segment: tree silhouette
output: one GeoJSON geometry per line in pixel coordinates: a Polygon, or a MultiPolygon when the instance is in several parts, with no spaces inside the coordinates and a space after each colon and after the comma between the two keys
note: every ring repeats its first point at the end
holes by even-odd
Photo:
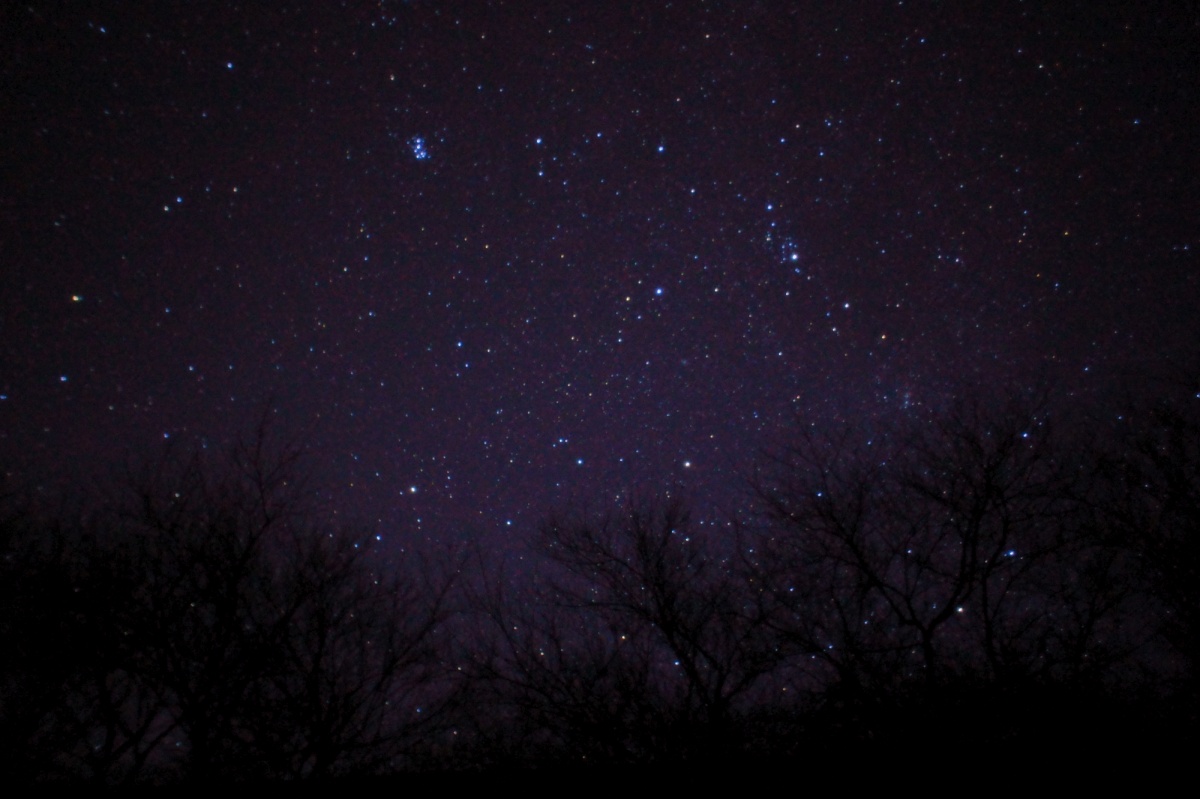
{"type": "Polygon", "coordinates": [[[688,511],[681,498],[668,496],[658,503],[630,503],[621,513],[589,518],[585,515],[552,517],[541,526],[541,551],[565,570],[564,578],[555,584],[560,601],[604,620],[605,626],[639,641],[653,642],[658,651],[655,676],[674,702],[680,721],[676,734],[685,755],[728,750],[737,702],[755,693],[787,655],[768,627],[748,575],[733,556],[721,557],[713,543],[692,525],[688,511]]]}
{"type": "Polygon", "coordinates": [[[757,493],[769,521],[754,556],[773,601],[775,623],[843,688],[883,689],[899,680],[935,683],[944,678],[969,675],[990,680],[1076,677],[1128,655],[1137,643],[1121,636],[1133,598],[1120,554],[1090,526],[1088,451],[1054,430],[1045,406],[1017,404],[1001,407],[965,406],[911,433],[872,437],[846,435],[828,440],[809,435],[776,456],[757,481],[757,493]]]}
{"type": "Polygon", "coordinates": [[[99,525],[78,512],[60,507],[51,513],[35,505],[6,515],[1,523],[0,634],[4,640],[0,700],[0,732],[4,762],[0,770],[17,782],[49,777],[114,783],[137,777],[171,729],[163,720],[165,696],[155,686],[140,679],[133,667],[139,644],[129,625],[138,576],[130,561],[99,533],[99,525]]]}
{"type": "Polygon", "coordinates": [[[473,621],[462,657],[470,664],[477,708],[492,708],[491,714],[475,713],[476,735],[485,742],[486,758],[539,766],[550,763],[628,765],[651,762],[663,753],[661,735],[673,708],[656,677],[656,645],[645,636],[645,628],[566,600],[554,584],[535,574],[512,588],[505,572],[480,570],[471,599],[473,621]]]}
{"type": "Polygon", "coordinates": [[[31,514],[5,513],[1,530],[0,632],[7,643],[0,658],[0,723],[7,774],[22,781],[56,776],[112,783],[143,779],[220,779],[325,777],[390,769],[420,745],[452,697],[438,643],[455,571],[444,565],[387,555],[364,531],[327,521],[310,503],[298,470],[298,449],[273,446],[265,428],[224,455],[172,452],[152,467],[128,474],[119,497],[84,516],[37,521],[31,514]]]}
{"type": "Polygon", "coordinates": [[[319,777],[372,770],[399,755],[443,699],[431,686],[437,658],[434,633],[444,617],[451,575],[392,562],[384,567],[382,553],[367,547],[368,536],[323,522],[303,500],[303,484],[297,479],[297,450],[272,451],[262,430],[250,443],[237,446],[224,463],[211,464],[194,455],[135,481],[132,501],[121,518],[121,534],[134,538],[144,581],[138,588],[139,672],[170,694],[170,723],[181,731],[191,777],[226,776],[319,777]]]}
{"type": "Polygon", "coordinates": [[[271,773],[289,777],[325,777],[342,773],[369,773],[391,764],[440,722],[440,712],[450,698],[438,683],[441,667],[436,634],[448,611],[447,598],[453,577],[423,563],[417,568],[393,561],[383,570],[367,566],[365,548],[349,538],[328,534],[305,537],[294,543],[277,596],[279,667],[269,678],[269,692],[275,710],[266,719],[260,736],[273,739],[273,747],[283,756],[271,773]]]}
{"type": "Polygon", "coordinates": [[[1107,481],[1102,513],[1117,542],[1131,553],[1150,593],[1158,604],[1155,626],[1183,659],[1191,681],[1193,697],[1200,695],[1197,683],[1200,676],[1200,412],[1197,408],[1200,380],[1186,373],[1158,383],[1164,388],[1156,399],[1132,404],[1121,414],[1122,425],[1114,449],[1103,465],[1107,481]]]}
{"type": "Polygon", "coordinates": [[[101,783],[326,778],[426,767],[715,765],[754,752],[761,762],[875,742],[905,756],[898,743],[954,731],[965,749],[1068,734],[1113,747],[1165,719],[1194,727],[1200,621],[1200,423],[1190,391],[1126,410],[1115,432],[1094,422],[1072,425],[1059,404],[1044,401],[974,402],[875,434],[805,435],[765,460],[753,482],[760,515],[714,525],[695,523],[678,493],[624,504],[604,514],[572,509],[549,516],[539,527],[522,567],[505,572],[480,552],[464,578],[464,560],[420,559],[385,550],[367,530],[335,521],[313,504],[297,449],[275,445],[265,429],[227,451],[172,452],[151,466],[125,474],[120,493],[54,513],[0,493],[0,771],[18,782],[67,778],[101,783]]]}

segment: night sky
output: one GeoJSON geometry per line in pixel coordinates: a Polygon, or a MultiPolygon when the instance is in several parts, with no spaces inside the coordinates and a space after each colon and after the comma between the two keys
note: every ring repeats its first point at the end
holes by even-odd
{"type": "Polygon", "coordinates": [[[1197,276],[1200,31],[1194,4],[995,3],[982,10],[956,3],[588,2],[52,3],[35,0],[0,12],[0,466],[18,476],[87,475],[162,451],[164,441],[223,448],[269,411],[280,434],[303,441],[315,479],[342,515],[377,525],[384,538],[516,540],[562,503],[603,503],[621,493],[682,485],[708,513],[735,505],[753,460],[797,425],[863,425],[931,413],[955,397],[1050,382],[1082,397],[1170,358],[1194,354],[1200,293],[1197,276]]]}

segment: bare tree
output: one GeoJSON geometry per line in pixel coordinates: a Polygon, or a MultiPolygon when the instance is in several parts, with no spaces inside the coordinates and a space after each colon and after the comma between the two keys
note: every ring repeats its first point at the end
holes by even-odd
{"type": "Polygon", "coordinates": [[[403,751],[404,744],[427,722],[440,699],[430,686],[436,666],[435,633],[444,615],[452,574],[383,564],[384,554],[367,546],[371,537],[326,521],[305,499],[304,483],[297,478],[298,450],[272,447],[263,429],[255,438],[214,463],[196,454],[170,462],[132,481],[131,497],[119,519],[119,534],[130,541],[142,578],[136,589],[136,618],[129,624],[139,643],[131,669],[168,695],[166,726],[174,729],[191,777],[316,777],[378,768],[403,751]]]}
{"type": "Polygon", "coordinates": [[[165,696],[129,670],[137,644],[128,625],[137,578],[128,560],[110,548],[86,513],[60,504],[53,513],[30,506],[18,515],[4,514],[0,539],[0,637],[6,642],[0,662],[0,733],[7,762],[2,771],[16,782],[47,778],[91,780],[109,784],[138,778],[148,758],[170,730],[162,722],[165,696]]]}
{"type": "Polygon", "coordinates": [[[269,694],[275,709],[260,735],[272,739],[281,759],[273,765],[272,773],[290,777],[324,777],[351,772],[372,772],[391,765],[439,723],[450,694],[440,680],[442,668],[436,633],[448,614],[447,598],[455,575],[427,564],[389,563],[385,571],[367,564],[368,550],[361,542],[336,534],[311,535],[296,541],[288,555],[275,601],[279,628],[277,643],[282,661],[269,679],[269,694]]]}
{"type": "Polygon", "coordinates": [[[171,723],[180,730],[192,777],[206,779],[218,774],[256,774],[264,769],[255,750],[254,726],[264,710],[268,677],[280,667],[278,618],[274,614],[275,581],[271,559],[278,556],[281,545],[299,536],[303,518],[293,490],[295,454],[269,455],[263,434],[249,445],[236,447],[224,462],[213,462],[198,452],[167,460],[131,479],[128,500],[121,506],[118,534],[129,538],[144,581],[138,588],[138,617],[133,623],[142,644],[137,653],[137,671],[170,693],[171,723]]]}
{"type": "Polygon", "coordinates": [[[553,585],[535,575],[526,575],[514,587],[504,570],[478,570],[460,659],[467,664],[475,698],[476,756],[486,761],[501,757],[510,764],[541,765],[557,761],[566,763],[625,765],[652,762],[664,749],[660,737],[672,708],[656,678],[656,645],[646,637],[644,627],[565,601],[553,585]]]}
{"type": "Polygon", "coordinates": [[[1158,607],[1155,626],[1185,662],[1191,678],[1193,693],[1200,693],[1196,685],[1200,667],[1200,409],[1200,381],[1194,372],[1180,371],[1172,379],[1152,381],[1158,397],[1129,404],[1120,417],[1122,426],[1103,466],[1106,483],[1099,511],[1114,540],[1135,559],[1146,589],[1158,607]]]}
{"type": "Polygon", "coordinates": [[[809,436],[776,456],[755,485],[769,521],[755,556],[776,606],[771,617],[842,685],[884,686],[889,680],[918,678],[926,682],[961,673],[994,678],[1062,674],[1128,654],[1131,642],[1115,640],[1129,586],[1119,578],[1119,557],[1088,527],[1086,450],[1063,444],[1044,406],[1015,404],[997,409],[976,405],[963,407],[913,433],[828,439],[809,436]]]}
{"type": "Polygon", "coordinates": [[[564,577],[555,584],[559,601],[605,620],[605,624],[637,639],[653,642],[658,650],[656,678],[679,708],[686,725],[677,734],[685,738],[687,729],[696,732],[700,749],[728,744],[737,703],[753,695],[786,658],[786,653],[768,627],[753,585],[733,554],[722,558],[715,543],[693,526],[683,500],[669,496],[657,504],[630,503],[622,512],[589,519],[586,515],[552,517],[541,528],[541,551],[564,569],[564,577]]]}
{"type": "Polygon", "coordinates": [[[70,554],[58,526],[42,524],[26,511],[6,506],[0,524],[0,645],[0,768],[9,780],[21,783],[57,770],[56,755],[71,742],[58,723],[74,677],[75,635],[79,628],[71,582],[70,554]]]}

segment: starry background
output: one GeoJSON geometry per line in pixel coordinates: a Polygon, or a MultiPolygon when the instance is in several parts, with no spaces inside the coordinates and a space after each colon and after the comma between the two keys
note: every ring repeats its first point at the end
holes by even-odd
{"type": "Polygon", "coordinates": [[[1194,4],[1094,4],[771,3],[363,2],[321,3],[33,3],[6,4],[0,26],[0,465],[19,475],[88,474],[162,449],[164,440],[223,447],[269,412],[285,435],[301,440],[330,503],[395,538],[516,540],[552,508],[680,484],[709,512],[735,505],[753,459],[797,424],[862,425],[930,411],[955,397],[1051,381],[1082,397],[1153,363],[1194,351],[1200,295],[1196,277],[1199,19],[1194,4]]]}

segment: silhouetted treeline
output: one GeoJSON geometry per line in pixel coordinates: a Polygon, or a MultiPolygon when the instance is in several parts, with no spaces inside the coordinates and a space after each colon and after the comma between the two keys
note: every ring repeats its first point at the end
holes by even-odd
{"type": "Polygon", "coordinates": [[[1153,400],[1085,418],[1046,401],[981,401],[869,434],[800,427],[792,443],[766,453],[746,488],[753,509],[735,518],[700,523],[677,491],[637,499],[597,514],[569,508],[547,517],[519,570],[485,553],[384,555],[372,531],[341,526],[310,503],[293,450],[275,450],[263,431],[221,458],[188,453],[127,474],[117,489],[70,512],[46,508],[14,490],[5,495],[0,530],[0,768],[10,779],[158,783],[341,777],[442,771],[601,767],[631,769],[823,763],[852,751],[902,759],[921,746],[970,757],[1046,751],[1065,740],[1102,749],[1194,744],[1200,647],[1200,393],[1182,382],[1153,400]]]}
{"type": "Polygon", "coordinates": [[[366,531],[331,528],[306,504],[292,452],[271,453],[264,434],[215,462],[197,455],[170,459],[127,478],[121,492],[98,510],[68,521],[45,519],[37,509],[12,508],[3,523],[2,666],[0,701],[3,771],[18,778],[60,777],[103,781],[320,777],[392,768],[440,713],[449,697],[437,684],[444,677],[435,633],[447,614],[450,577],[427,564],[391,563],[373,558],[366,531]]]}

